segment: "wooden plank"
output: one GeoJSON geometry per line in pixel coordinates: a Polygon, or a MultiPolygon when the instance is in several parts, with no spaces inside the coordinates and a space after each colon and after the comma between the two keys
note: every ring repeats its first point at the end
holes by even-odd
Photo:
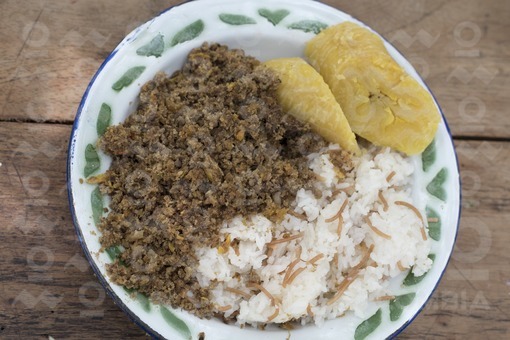
{"type": "Polygon", "coordinates": [[[179,1],[153,1],[141,3],[135,0],[124,1],[121,7],[114,1],[83,1],[63,2],[53,1],[33,1],[32,6],[26,5],[34,15],[24,15],[26,25],[10,24],[10,20],[15,20],[20,9],[19,3],[13,1],[2,3],[2,15],[6,17],[7,24],[2,24],[3,33],[10,38],[5,44],[7,49],[5,63],[0,70],[0,84],[6,84],[1,87],[0,106],[0,120],[49,121],[69,122],[73,120],[80,100],[91,78],[105,58],[130,31],[157,14],[161,10],[179,1]],[[34,28],[22,35],[25,26],[34,28]]]}
{"type": "MultiPolygon", "coordinates": [[[[461,3],[442,0],[427,1],[417,0],[403,2],[396,0],[381,2],[370,0],[356,1],[330,0],[325,2],[355,16],[383,34],[415,65],[435,94],[447,117],[455,135],[510,138],[510,121],[506,117],[510,103],[508,92],[510,85],[510,38],[507,33],[510,2],[471,0],[461,3]]],[[[104,59],[126,33],[167,7],[183,1],[153,1],[141,3],[134,0],[125,1],[121,7],[115,1],[83,0],[63,3],[52,1],[34,1],[26,6],[30,10],[22,11],[15,1],[2,2],[2,34],[7,37],[0,70],[0,120],[60,121],[65,122],[72,121],[82,95],[90,79],[104,59]],[[31,22],[35,28],[29,30],[31,22]]]]}
{"type": "Polygon", "coordinates": [[[57,339],[105,338],[143,337],[143,332],[126,317],[106,294],[97,280],[84,256],[76,236],[69,212],[65,187],[66,150],[71,127],[63,125],[0,123],[0,202],[0,227],[0,338],[6,339],[19,338],[47,338],[51,336],[57,339]]]}
{"type": "MultiPolygon", "coordinates": [[[[57,124],[4,123],[0,124],[0,218],[0,318],[1,338],[46,336],[50,335],[56,338],[79,338],[83,336],[98,338],[106,336],[114,338],[143,337],[143,333],[103,293],[86,260],[78,243],[69,213],[65,185],[66,150],[71,127],[57,124]]],[[[427,307],[400,337],[405,338],[477,338],[484,335],[494,338],[503,338],[510,327],[510,266],[510,256],[507,250],[510,243],[510,235],[505,227],[510,217],[510,143],[459,141],[457,145],[464,182],[463,216],[454,257],[442,282],[427,307]]]]}
{"type": "Polygon", "coordinates": [[[0,39],[2,46],[0,50],[0,60],[2,63],[6,61],[14,62],[18,57],[26,42],[26,39],[33,27],[41,11],[38,5],[41,1],[33,0],[26,0],[21,7],[19,2],[14,0],[6,0],[1,2],[0,3],[0,39]]]}

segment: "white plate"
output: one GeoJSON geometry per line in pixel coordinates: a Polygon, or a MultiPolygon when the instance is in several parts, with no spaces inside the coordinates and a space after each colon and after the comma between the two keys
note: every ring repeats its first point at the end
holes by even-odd
{"type": "MultiPolygon", "coordinates": [[[[113,260],[105,253],[100,253],[99,233],[94,222],[92,205],[94,200],[98,212],[96,187],[80,182],[85,176],[84,171],[92,171],[97,163],[94,152],[89,145],[87,165],[86,154],[88,144],[94,146],[105,123],[118,124],[136,109],[138,95],[141,85],[152,79],[157,72],[163,70],[170,73],[180,68],[191,49],[199,46],[205,41],[223,43],[232,48],[242,48],[248,54],[263,60],[279,57],[303,56],[304,45],[322,27],[350,20],[365,26],[345,13],[315,1],[305,0],[281,0],[277,2],[270,0],[197,0],[169,9],[129,34],[110,55],[101,66],[87,88],[77,113],[70,141],[67,175],[70,206],[77,233],[86,255],[98,278],[119,307],[149,334],[170,339],[197,338],[202,331],[208,339],[258,339],[262,336],[268,339],[286,339],[290,332],[274,327],[262,331],[251,328],[243,329],[214,320],[202,320],[186,312],[155,305],[141,298],[134,298],[121,287],[111,282],[106,274],[105,265],[113,260]],[[111,120],[107,119],[111,110],[111,120]]],[[[420,282],[413,285],[403,285],[405,273],[391,281],[396,295],[415,293],[415,298],[404,308],[399,320],[390,321],[389,301],[376,303],[367,310],[367,318],[360,318],[348,313],[345,317],[326,322],[321,328],[311,325],[291,331],[292,339],[352,339],[359,324],[380,309],[381,320],[370,319],[374,329],[367,338],[379,339],[395,336],[415,318],[430,297],[444,272],[451,254],[457,233],[460,209],[460,189],[458,165],[450,133],[443,116],[431,153],[436,159],[427,162],[427,171],[423,170],[421,157],[412,158],[417,168],[414,180],[414,202],[432,208],[440,218],[440,238],[432,241],[432,252],[436,257],[432,268],[420,282]]],[[[386,42],[386,46],[391,55],[415,78],[424,86],[426,86],[410,64],[396,49],[386,42]]],[[[98,151],[99,167],[93,174],[103,173],[109,166],[110,158],[98,151]]],[[[108,205],[108,198],[104,197],[103,204],[108,205]]]]}

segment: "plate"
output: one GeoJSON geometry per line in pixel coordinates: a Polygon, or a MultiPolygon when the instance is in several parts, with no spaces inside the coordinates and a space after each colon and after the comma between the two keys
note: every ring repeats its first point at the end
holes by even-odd
{"type": "MultiPolygon", "coordinates": [[[[315,1],[305,0],[281,0],[277,2],[270,0],[196,0],[167,10],[130,33],[106,59],[91,81],[78,108],[69,145],[67,170],[69,203],[77,234],[86,255],[99,280],[116,303],[131,319],[152,336],[173,339],[197,339],[204,333],[206,339],[258,339],[262,336],[268,339],[287,339],[289,331],[270,326],[264,331],[248,327],[242,329],[233,325],[227,325],[216,319],[202,320],[188,313],[152,303],[143,295],[127,291],[122,287],[111,282],[106,274],[106,264],[111,263],[115,256],[115,249],[100,253],[99,232],[96,225],[108,203],[108,197],[101,197],[97,186],[84,182],[85,177],[102,173],[108,169],[111,160],[94,146],[107,126],[120,123],[136,109],[140,87],[162,70],[170,74],[180,68],[191,49],[199,46],[204,42],[219,42],[233,48],[242,48],[250,55],[264,61],[272,58],[298,56],[303,57],[305,43],[326,27],[345,21],[351,21],[366,26],[345,13],[315,1]]],[[[441,279],[451,255],[458,229],[460,206],[460,187],[458,165],[451,136],[443,115],[434,143],[422,155],[411,158],[416,168],[413,183],[413,200],[427,207],[427,216],[437,218],[438,223],[431,223],[432,253],[435,257],[433,266],[427,274],[418,278],[404,273],[392,280],[391,285],[400,298],[396,301],[374,303],[362,318],[351,314],[338,319],[327,321],[322,327],[306,326],[291,331],[292,339],[353,339],[357,329],[364,329],[363,335],[375,339],[393,337],[409,325],[423,308],[441,279]]],[[[395,60],[422,85],[426,86],[407,60],[386,41],[386,47],[395,60]]]]}

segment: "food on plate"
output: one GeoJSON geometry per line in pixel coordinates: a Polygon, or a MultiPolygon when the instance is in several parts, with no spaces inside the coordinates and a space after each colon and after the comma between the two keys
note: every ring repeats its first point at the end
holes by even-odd
{"type": "Polygon", "coordinates": [[[356,154],[360,152],[356,139],[342,110],[328,86],[318,72],[301,58],[283,58],[268,61],[263,64],[276,72],[281,82],[278,88],[278,99],[284,111],[292,115],[302,122],[310,124],[313,130],[330,142],[338,144],[345,150],[356,154]]]}
{"type": "Polygon", "coordinates": [[[221,248],[201,247],[197,250],[199,261],[197,276],[202,287],[210,287],[210,299],[226,319],[233,319],[240,324],[284,323],[299,320],[302,324],[313,322],[319,325],[326,320],[340,317],[349,310],[363,317],[368,305],[381,299],[391,298],[390,279],[411,268],[416,277],[430,270],[432,262],[427,256],[430,251],[430,241],[426,235],[424,221],[409,208],[400,204],[412,204],[410,184],[414,169],[412,163],[399,153],[386,148],[369,147],[360,157],[353,156],[350,163],[341,162],[343,175],[339,175],[337,156],[343,152],[338,145],[331,144],[308,157],[308,167],[317,175],[312,189],[301,189],[281,222],[272,222],[262,215],[240,216],[224,222],[221,231],[221,248]]]}
{"type": "Polygon", "coordinates": [[[352,22],[346,22],[327,28],[307,43],[305,54],[314,68],[323,76],[343,110],[352,129],[356,134],[377,145],[390,147],[410,155],[419,154],[431,143],[437,130],[440,118],[431,95],[390,56],[381,40],[375,33],[352,22]]]}
{"type": "Polygon", "coordinates": [[[307,165],[307,155],[327,146],[324,140],[290,115],[284,115],[276,97],[276,89],[279,83],[275,74],[239,50],[229,50],[224,46],[206,44],[190,53],[182,69],[171,76],[161,73],[142,87],[138,109],[121,124],[110,127],[99,141],[101,149],[113,157],[111,166],[102,179],[101,191],[111,197],[110,212],[100,225],[102,233],[101,242],[104,247],[121,246],[125,249],[121,256],[122,261],[109,266],[109,273],[114,282],[148,295],[153,299],[192,311],[201,316],[211,316],[215,310],[209,298],[209,288],[200,286],[195,276],[199,258],[195,254],[196,247],[209,246],[215,248],[222,243],[220,231],[224,222],[238,216],[262,215],[271,220],[280,220],[295,199],[296,193],[304,188],[311,189],[311,180],[315,174],[307,165]]]}
{"type": "Polygon", "coordinates": [[[121,124],[108,128],[98,144],[112,158],[112,164],[104,175],[98,176],[102,193],[111,196],[110,212],[99,224],[102,247],[118,246],[123,251],[118,260],[108,266],[108,274],[114,282],[147,295],[154,301],[182,308],[201,317],[217,316],[240,325],[286,324],[293,322],[322,324],[326,320],[340,317],[349,311],[363,317],[371,303],[392,298],[391,279],[408,270],[419,277],[430,269],[433,261],[428,257],[431,246],[422,212],[425,207],[414,204],[411,186],[415,163],[401,152],[412,154],[420,151],[437,122],[424,90],[391,60],[378,38],[345,24],[328,30],[308,44],[307,55],[323,77],[302,59],[293,58],[272,60],[263,64],[239,50],[231,50],[219,44],[205,44],[191,51],[182,68],[171,76],[161,73],[142,87],[138,108],[121,124]],[[362,140],[358,143],[352,130],[373,143],[362,140]],[[358,46],[360,41],[373,46],[358,46]]]}

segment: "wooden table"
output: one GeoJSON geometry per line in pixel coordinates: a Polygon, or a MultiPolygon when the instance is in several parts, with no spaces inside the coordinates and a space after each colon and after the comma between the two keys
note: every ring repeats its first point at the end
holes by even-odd
{"type": "MultiPolygon", "coordinates": [[[[0,241],[0,338],[81,338],[85,337],[144,338],[144,334],[105,294],[86,261],[74,230],[69,212],[65,182],[66,151],[72,124],[79,101],[92,75],[107,55],[127,33],[165,8],[180,2],[173,0],[126,0],[121,2],[109,0],[27,0],[23,1],[1,0],[0,6],[0,241]]],[[[329,4],[351,14],[368,24],[387,38],[412,62],[431,88],[443,109],[453,132],[462,170],[463,189],[462,220],[455,252],[446,274],[427,307],[400,338],[497,339],[510,338],[510,150],[510,1],[478,0],[459,1],[437,0],[380,1],[370,0],[327,0],[329,4]]]]}

